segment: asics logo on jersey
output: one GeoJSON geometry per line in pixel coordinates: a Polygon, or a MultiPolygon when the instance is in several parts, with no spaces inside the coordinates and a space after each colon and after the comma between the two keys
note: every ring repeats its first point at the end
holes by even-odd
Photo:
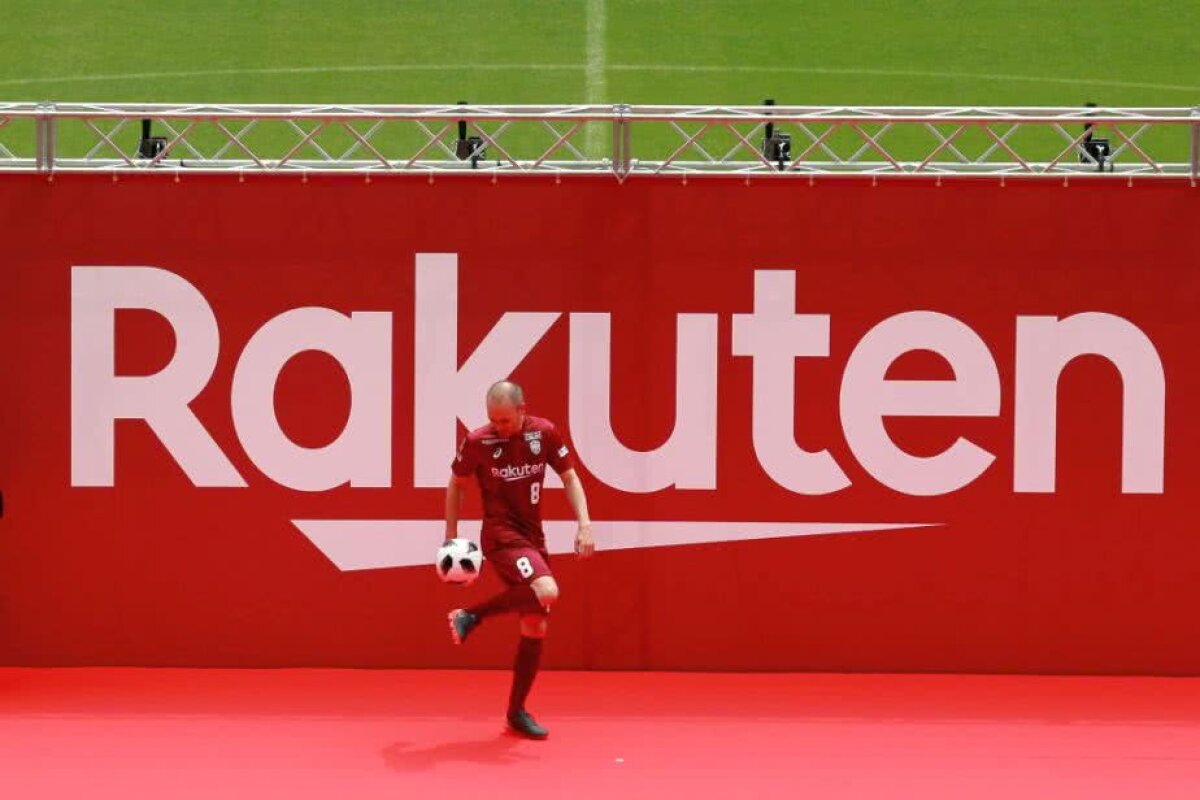
{"type": "Polygon", "coordinates": [[[497,447],[492,454],[494,459],[498,459],[502,455],[503,451],[503,447],[497,447]]]}
{"type": "Polygon", "coordinates": [[[491,468],[491,473],[492,477],[510,481],[527,478],[541,474],[543,470],[544,465],[540,463],[536,464],[527,464],[520,466],[511,465],[500,468],[495,467],[491,468]]]}

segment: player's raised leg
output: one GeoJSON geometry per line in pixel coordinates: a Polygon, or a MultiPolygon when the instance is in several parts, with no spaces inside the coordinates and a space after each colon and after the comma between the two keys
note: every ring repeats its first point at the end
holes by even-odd
{"type": "Polygon", "coordinates": [[[460,645],[473,630],[487,618],[508,613],[537,614],[544,612],[547,607],[546,597],[553,596],[548,602],[552,603],[557,596],[557,586],[553,581],[545,552],[531,547],[500,548],[488,553],[487,557],[496,573],[508,587],[482,602],[464,609],[455,609],[449,613],[449,626],[452,640],[460,645]],[[543,578],[547,578],[554,589],[549,589],[543,578]]]}
{"type": "Polygon", "coordinates": [[[489,617],[514,612],[522,614],[536,614],[541,612],[542,605],[536,593],[526,584],[520,584],[515,586],[511,586],[479,604],[466,608],[458,608],[451,611],[448,616],[451,639],[456,644],[462,644],[474,629],[489,617]]]}

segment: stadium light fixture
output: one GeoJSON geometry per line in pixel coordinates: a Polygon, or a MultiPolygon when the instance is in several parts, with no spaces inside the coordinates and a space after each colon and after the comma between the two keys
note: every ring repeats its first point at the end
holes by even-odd
{"type": "MultiPolygon", "coordinates": [[[[763,145],[763,154],[766,159],[776,163],[780,171],[785,170],[785,164],[791,160],[791,136],[787,134],[777,133],[774,128],[774,123],[769,121],[765,125],[763,145]]],[[[774,106],[776,101],[772,98],[766,98],[763,106],[774,106]]]]}
{"type": "MultiPolygon", "coordinates": [[[[1081,150],[1079,156],[1080,163],[1095,163],[1099,172],[1104,172],[1107,163],[1109,172],[1113,171],[1111,144],[1109,138],[1096,138],[1093,131],[1094,123],[1086,123],[1084,127],[1085,134],[1081,142],[1081,150]]],[[[1096,103],[1088,102],[1085,107],[1090,108],[1096,108],[1096,103]]]]}
{"type": "MultiPolygon", "coordinates": [[[[458,137],[455,149],[456,158],[461,161],[470,160],[472,169],[476,169],[480,160],[486,157],[486,148],[481,136],[467,136],[467,121],[463,119],[458,119],[458,137]]],[[[459,100],[458,105],[467,106],[467,101],[459,100]]]]}
{"type": "Polygon", "coordinates": [[[149,160],[155,158],[166,149],[167,143],[166,137],[151,135],[152,120],[144,117],[141,121],[141,136],[138,143],[137,154],[139,158],[149,160]]]}

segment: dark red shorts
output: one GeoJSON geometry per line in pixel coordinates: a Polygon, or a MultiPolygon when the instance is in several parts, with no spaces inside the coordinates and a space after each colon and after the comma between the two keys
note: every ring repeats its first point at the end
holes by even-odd
{"type": "Polygon", "coordinates": [[[491,563],[500,579],[508,585],[528,584],[540,577],[552,575],[549,565],[549,553],[530,546],[496,548],[486,553],[486,557],[491,563]]]}

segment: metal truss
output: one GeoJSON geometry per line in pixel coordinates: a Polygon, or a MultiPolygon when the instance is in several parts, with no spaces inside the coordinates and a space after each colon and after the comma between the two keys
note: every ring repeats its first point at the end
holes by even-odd
{"type": "Polygon", "coordinates": [[[1200,108],[877,107],[565,106],[483,106],[457,105],[342,106],[0,103],[0,170],[44,172],[185,170],[251,172],[435,173],[585,174],[610,177],[716,175],[796,179],[831,175],[1035,178],[1042,177],[1200,177],[1200,108]]]}

